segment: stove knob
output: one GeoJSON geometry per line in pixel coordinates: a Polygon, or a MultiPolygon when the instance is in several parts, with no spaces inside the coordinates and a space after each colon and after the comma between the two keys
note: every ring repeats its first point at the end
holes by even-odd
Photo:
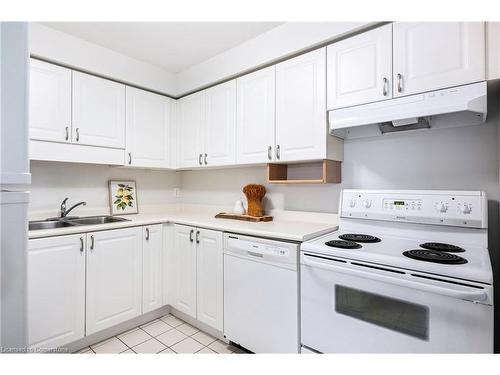
{"type": "Polygon", "coordinates": [[[353,208],[356,206],[356,202],[353,198],[350,202],[350,207],[353,208]]]}
{"type": "Polygon", "coordinates": [[[365,200],[364,205],[364,207],[368,209],[369,208],[371,207],[372,203],[371,201],[367,200],[365,200]]]}
{"type": "Polygon", "coordinates": [[[465,204],[461,204],[459,208],[462,213],[465,214],[470,214],[472,209],[470,205],[463,203],[465,204]]]}
{"type": "Polygon", "coordinates": [[[436,210],[441,213],[445,213],[446,212],[448,208],[443,202],[440,202],[436,204],[436,210]]]}

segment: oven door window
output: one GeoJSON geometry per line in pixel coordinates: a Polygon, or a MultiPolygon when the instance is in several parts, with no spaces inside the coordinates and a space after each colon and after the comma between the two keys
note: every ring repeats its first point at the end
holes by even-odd
{"type": "Polygon", "coordinates": [[[405,334],[424,340],[428,340],[429,330],[429,312],[427,307],[359,290],[339,285],[335,285],[335,311],[340,314],[346,315],[373,324],[405,334]]]}

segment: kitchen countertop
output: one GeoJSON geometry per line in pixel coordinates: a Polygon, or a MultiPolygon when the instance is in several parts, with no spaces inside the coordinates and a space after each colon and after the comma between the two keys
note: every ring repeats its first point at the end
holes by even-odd
{"type": "MultiPolygon", "coordinates": [[[[172,223],[181,224],[203,228],[254,236],[300,242],[306,241],[337,229],[338,225],[338,214],[331,214],[307,212],[273,210],[266,213],[274,215],[274,220],[270,222],[251,222],[227,219],[219,219],[214,217],[216,213],[227,211],[219,207],[195,205],[172,205],[167,207],[144,209],[139,214],[118,216],[131,220],[127,221],[94,225],[76,226],[51,229],[29,231],[29,239],[91,232],[163,223],[172,223]]],[[[37,215],[31,215],[30,220],[45,218],[55,215],[37,213],[37,215]]],[[[88,211],[79,216],[103,215],[102,211],[92,213],[88,211]]]]}

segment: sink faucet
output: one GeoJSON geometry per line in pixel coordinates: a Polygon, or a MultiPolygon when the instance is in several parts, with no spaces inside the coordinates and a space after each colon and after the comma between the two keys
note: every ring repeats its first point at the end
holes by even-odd
{"type": "Polygon", "coordinates": [[[87,203],[83,201],[78,203],[74,205],[68,209],[66,209],[66,203],[69,198],[67,196],[62,202],[60,208],[60,212],[59,216],[62,218],[66,217],[68,214],[70,212],[77,207],[81,205],[85,206],[86,204],[87,203]]]}

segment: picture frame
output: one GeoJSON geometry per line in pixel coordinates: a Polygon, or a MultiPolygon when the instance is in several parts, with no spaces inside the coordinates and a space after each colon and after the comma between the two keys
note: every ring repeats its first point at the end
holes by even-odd
{"type": "Polygon", "coordinates": [[[113,216],[135,214],[139,213],[138,207],[137,188],[136,182],[133,180],[109,180],[109,196],[110,214],[113,216]]]}

